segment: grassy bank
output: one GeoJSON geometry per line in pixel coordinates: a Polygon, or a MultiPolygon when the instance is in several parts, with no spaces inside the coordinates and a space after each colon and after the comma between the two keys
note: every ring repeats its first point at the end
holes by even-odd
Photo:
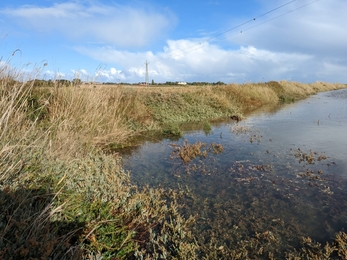
{"type": "MultiPolygon", "coordinates": [[[[194,223],[194,216],[182,216],[179,211],[181,198],[186,195],[184,190],[173,191],[162,188],[139,188],[131,184],[129,174],[123,170],[120,156],[103,152],[131,143],[136,136],[152,131],[175,135],[180,135],[180,124],[187,122],[206,122],[210,120],[235,115],[240,116],[263,105],[298,99],[317,92],[347,87],[341,84],[303,84],[287,82],[275,82],[239,85],[192,87],[152,87],[144,88],[113,86],[73,86],[69,87],[49,86],[35,86],[35,81],[29,81],[19,72],[3,67],[0,71],[0,138],[0,259],[197,259],[204,256],[189,229],[194,223]]],[[[343,247],[344,235],[340,233],[333,245],[339,250],[343,247]]],[[[305,250],[292,255],[305,254],[305,250]]]]}
{"type": "Polygon", "coordinates": [[[156,125],[164,130],[165,133],[179,134],[180,124],[184,122],[199,122],[203,125],[213,119],[224,118],[234,116],[241,118],[249,112],[265,105],[275,105],[284,102],[290,102],[307,97],[309,95],[322,91],[336,89],[345,87],[345,85],[339,84],[328,84],[322,83],[304,84],[282,81],[284,82],[273,82],[254,84],[234,84],[223,86],[208,86],[194,87],[168,88],[152,88],[151,90],[145,89],[138,90],[141,97],[141,103],[144,103],[156,125]]]}
{"type": "MultiPolygon", "coordinates": [[[[272,82],[253,84],[235,84],[216,86],[161,86],[145,87],[123,86],[106,86],[100,85],[95,87],[83,86],[79,89],[74,89],[80,95],[86,95],[91,92],[91,97],[106,92],[121,96],[119,104],[122,113],[121,117],[126,125],[128,132],[128,137],[151,131],[161,132],[168,135],[179,135],[181,132],[180,125],[187,122],[194,122],[199,124],[203,127],[207,123],[212,120],[234,116],[241,118],[249,112],[265,105],[274,105],[285,102],[293,102],[319,92],[338,89],[347,87],[343,84],[333,84],[320,82],[309,84],[304,84],[284,81],[278,82],[272,81],[272,82]]],[[[108,99],[104,99],[104,104],[109,104],[108,99]]],[[[116,147],[118,143],[113,143],[116,147]]],[[[120,143],[124,144],[123,139],[120,143]]]]}

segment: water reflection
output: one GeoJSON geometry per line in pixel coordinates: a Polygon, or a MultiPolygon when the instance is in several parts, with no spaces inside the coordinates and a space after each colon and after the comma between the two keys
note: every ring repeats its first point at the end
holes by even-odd
{"type": "Polygon", "coordinates": [[[211,251],[211,246],[222,247],[225,254],[235,246],[240,246],[240,241],[254,241],[256,250],[270,250],[280,257],[288,250],[299,246],[300,238],[309,236],[321,242],[331,239],[337,231],[347,228],[347,149],[347,90],[341,90],[332,92],[318,94],[308,99],[285,106],[278,110],[258,111],[236,125],[233,121],[216,124],[207,136],[203,131],[187,131],[184,137],[178,141],[166,140],[147,141],[130,155],[124,155],[125,168],[131,170],[133,181],[141,185],[161,186],[174,188],[183,187],[190,191],[184,201],[186,206],[183,210],[186,214],[198,215],[196,235],[204,253],[211,251]],[[184,163],[177,154],[177,147],[183,149],[185,139],[187,144],[205,143],[207,148],[212,143],[223,144],[224,150],[222,154],[210,152],[184,163]],[[267,248],[259,241],[272,242],[266,244],[267,248]]]}

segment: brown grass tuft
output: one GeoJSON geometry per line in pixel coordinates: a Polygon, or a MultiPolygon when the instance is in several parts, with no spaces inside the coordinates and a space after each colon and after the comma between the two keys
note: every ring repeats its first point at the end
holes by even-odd
{"type": "Polygon", "coordinates": [[[52,90],[51,96],[48,107],[50,124],[54,125],[53,137],[51,142],[54,150],[58,150],[65,155],[66,153],[75,154],[81,152],[80,148],[85,146],[87,150],[96,145],[104,147],[111,143],[123,143],[133,135],[133,131],[130,128],[126,113],[128,107],[132,103],[124,99],[124,94],[121,88],[87,89],[83,89],[75,87],[70,87],[66,88],[56,88],[52,90]]]}

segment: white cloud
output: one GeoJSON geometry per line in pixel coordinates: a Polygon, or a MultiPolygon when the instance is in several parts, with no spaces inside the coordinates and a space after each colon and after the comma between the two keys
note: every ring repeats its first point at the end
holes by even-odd
{"type": "MultiPolygon", "coordinates": [[[[137,82],[145,80],[145,62],[149,61],[149,78],[156,82],[175,81],[213,81],[236,82],[289,79],[297,81],[310,82],[316,81],[347,82],[347,50],[346,46],[347,34],[344,27],[347,23],[345,12],[347,5],[347,0],[319,1],[281,17],[265,23],[262,23],[311,2],[311,0],[294,1],[285,7],[233,31],[213,38],[213,34],[206,34],[208,38],[175,39],[167,40],[158,52],[153,48],[145,52],[143,47],[152,40],[156,42],[156,49],[159,44],[157,39],[166,39],[165,33],[177,20],[171,13],[161,13],[142,7],[131,7],[114,4],[110,5],[82,4],[83,1],[61,4],[55,4],[50,7],[27,6],[16,9],[1,9],[0,14],[42,32],[64,34],[76,39],[82,39],[77,46],[71,48],[81,54],[104,64],[105,68],[100,68],[90,73],[84,69],[72,71],[88,80],[137,82]]],[[[274,7],[272,1],[258,0],[266,5],[259,12],[264,13],[274,7]]],[[[248,19],[233,20],[227,27],[232,28],[248,19]]],[[[287,1],[280,0],[276,7],[287,1]]]]}
{"type": "Polygon", "coordinates": [[[64,79],[66,75],[65,73],[52,71],[48,70],[47,69],[44,73],[43,77],[44,75],[44,78],[48,77],[46,78],[59,79],[64,79]]]}
{"type": "MultiPolygon", "coordinates": [[[[222,45],[221,37],[214,38],[212,42],[206,42],[206,38],[194,39],[168,40],[161,52],[124,52],[113,47],[95,48],[80,47],[75,49],[81,53],[102,62],[114,64],[122,68],[127,80],[143,81],[145,74],[144,61],[149,60],[150,78],[154,77],[156,81],[174,81],[178,80],[191,81],[216,81],[235,82],[289,79],[297,81],[312,82],[317,80],[334,82],[338,81],[343,82],[347,81],[347,49],[345,45],[347,38],[344,27],[347,22],[347,17],[342,10],[347,10],[347,2],[343,0],[333,0],[329,1],[319,1],[313,4],[267,23],[261,24],[264,20],[256,21],[254,25],[248,26],[260,25],[247,31],[247,27],[239,29],[245,32],[232,36],[226,34],[226,39],[236,47],[230,48],[222,45]]],[[[309,3],[311,1],[301,1],[287,7],[280,11],[263,18],[269,19],[309,3]]],[[[230,27],[235,26],[235,20],[230,27]]]]}
{"type": "Polygon", "coordinates": [[[76,77],[80,77],[82,75],[88,76],[89,75],[87,71],[85,69],[82,69],[78,70],[72,70],[72,72],[75,76],[76,74],[76,77]]]}
{"type": "Polygon", "coordinates": [[[75,39],[80,39],[91,42],[103,42],[119,46],[134,47],[143,46],[156,39],[163,37],[166,30],[176,23],[176,19],[170,12],[160,13],[142,8],[136,8],[114,4],[110,5],[105,5],[83,4],[80,2],[55,4],[50,7],[24,6],[16,9],[1,9],[0,14],[8,17],[13,18],[13,22],[17,22],[28,27],[43,33],[47,33],[56,34],[57,32],[75,39]]]}
{"type": "MultiPolygon", "coordinates": [[[[300,9],[297,9],[313,1],[304,0],[302,1],[297,1],[277,11],[260,18],[255,21],[225,35],[227,40],[232,44],[243,45],[252,45],[262,49],[270,50],[274,52],[303,53],[312,55],[326,59],[339,58],[343,60],[346,65],[347,61],[347,50],[346,46],[347,38],[346,28],[347,20],[346,12],[347,8],[347,1],[341,0],[318,1],[311,4],[300,9]],[[296,11],[292,12],[263,24],[261,23],[296,9],[296,11]],[[253,28],[248,31],[247,28],[253,28]]],[[[266,6],[267,10],[273,9],[273,1],[270,6],[266,6]]],[[[235,26],[235,21],[231,21],[230,27],[235,26]]]]}
{"type": "MultiPolygon", "coordinates": [[[[120,72],[123,80],[131,82],[144,81],[146,72],[145,67],[145,61],[148,60],[149,64],[149,78],[155,80],[155,82],[176,81],[213,81],[236,82],[270,80],[279,80],[292,78],[299,81],[316,81],[324,76],[326,80],[331,80],[337,75],[331,68],[327,74],[319,74],[324,70],[326,70],[328,65],[318,62],[316,58],[312,55],[297,53],[274,52],[252,46],[242,46],[235,50],[226,50],[216,45],[200,40],[180,40],[176,41],[170,40],[161,52],[154,54],[151,52],[123,52],[110,47],[106,48],[78,48],[77,50],[84,54],[105,63],[117,64],[122,68],[121,72],[115,69],[117,76],[120,72]]],[[[107,75],[99,73],[106,80],[110,78],[112,74],[109,70],[107,75]]],[[[347,67],[341,66],[339,72],[347,67]]]]}
{"type": "Polygon", "coordinates": [[[117,82],[125,80],[126,78],[122,71],[115,68],[112,68],[108,70],[104,69],[96,71],[95,75],[95,79],[97,80],[101,80],[100,79],[104,81],[105,80],[111,82],[117,82]]]}
{"type": "Polygon", "coordinates": [[[72,74],[73,75],[69,75],[69,77],[80,79],[83,81],[90,81],[93,76],[92,76],[88,73],[86,69],[80,69],[78,70],[71,70],[72,74]]]}

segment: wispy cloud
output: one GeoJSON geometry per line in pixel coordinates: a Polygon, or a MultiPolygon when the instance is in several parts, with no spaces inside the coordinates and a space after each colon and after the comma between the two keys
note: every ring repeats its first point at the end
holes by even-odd
{"type": "MultiPolygon", "coordinates": [[[[152,9],[143,6],[110,4],[105,5],[95,1],[79,1],[55,4],[48,7],[24,6],[14,9],[0,9],[0,14],[7,21],[18,24],[19,29],[28,28],[28,33],[37,36],[36,32],[42,32],[44,36],[64,36],[75,41],[68,41],[64,43],[72,54],[93,64],[103,64],[93,71],[88,71],[93,65],[77,65],[80,69],[64,68],[64,77],[80,77],[87,80],[139,82],[145,79],[145,61],[149,61],[149,77],[157,82],[174,81],[213,81],[236,82],[289,79],[303,82],[322,81],[346,81],[347,61],[347,33],[345,33],[347,0],[318,1],[301,9],[299,8],[314,0],[301,0],[289,5],[237,29],[221,34],[224,28],[213,28],[214,32],[204,29],[189,35],[196,38],[176,38],[172,35],[166,34],[177,22],[177,18],[165,8],[156,7],[152,9]]],[[[245,22],[244,17],[236,16],[238,20],[232,19],[223,31],[245,22]]],[[[259,14],[274,8],[272,1],[258,1],[264,4],[259,14]]],[[[287,1],[281,0],[276,6],[287,1]]],[[[47,70],[47,75],[53,73],[47,70]]]]}
{"type": "MultiPolygon", "coordinates": [[[[334,58],[341,57],[342,52],[347,64],[347,50],[346,46],[347,38],[346,28],[347,20],[345,13],[347,9],[347,1],[343,0],[331,0],[329,1],[297,1],[283,9],[270,14],[254,22],[225,35],[227,40],[233,44],[242,45],[253,45],[259,48],[283,52],[298,52],[320,56],[334,58]],[[288,14],[271,21],[271,19],[286,13],[288,14]],[[305,5],[303,9],[297,9],[305,5]],[[287,13],[294,10],[295,12],[287,13]],[[265,23],[268,19],[270,22],[265,23]],[[246,29],[253,28],[250,30],[246,29]]],[[[271,7],[267,7],[269,11],[271,7]]],[[[232,21],[233,25],[236,21],[232,21]]]]}
{"type": "Polygon", "coordinates": [[[123,6],[115,4],[107,5],[82,4],[81,2],[55,4],[49,7],[25,6],[14,9],[0,9],[0,14],[9,18],[13,18],[13,21],[39,32],[65,35],[71,38],[92,42],[102,42],[115,45],[119,47],[136,47],[143,46],[165,35],[165,31],[175,24],[176,18],[170,12],[161,13],[143,8],[135,8],[128,6],[123,6]]]}
{"type": "Polygon", "coordinates": [[[210,5],[219,5],[220,4],[219,1],[213,0],[209,0],[208,3],[210,5]]]}

